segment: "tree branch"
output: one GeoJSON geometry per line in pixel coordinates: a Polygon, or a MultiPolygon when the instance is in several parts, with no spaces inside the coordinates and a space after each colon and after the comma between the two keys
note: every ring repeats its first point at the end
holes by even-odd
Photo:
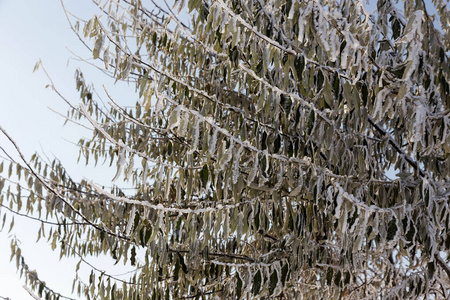
{"type": "Polygon", "coordinates": [[[447,265],[447,264],[439,254],[436,254],[435,257],[438,263],[447,274],[447,275],[450,279],[450,266],[447,265]]]}
{"type": "Polygon", "coordinates": [[[376,124],[372,118],[368,117],[368,121],[378,132],[384,136],[388,136],[389,140],[389,144],[391,144],[396,151],[403,156],[406,161],[415,169],[419,171],[420,176],[425,177],[428,175],[420,168],[418,163],[415,160],[409,156],[402,150],[400,145],[393,139],[387,131],[382,128],[377,124],[376,124]]]}
{"type": "Polygon", "coordinates": [[[17,144],[2,126],[0,126],[0,130],[7,138],[12,144],[16,150],[22,160],[28,168],[32,175],[52,194],[59,199],[68,206],[70,210],[79,216],[91,226],[100,231],[117,238],[129,241],[130,238],[114,232],[106,228],[96,224],[91,221],[83,214],[78,210],[64,197],[60,193],[54,189],[44,180],[38,175],[34,169],[30,164],[25,158],[18,145],[17,144]]]}

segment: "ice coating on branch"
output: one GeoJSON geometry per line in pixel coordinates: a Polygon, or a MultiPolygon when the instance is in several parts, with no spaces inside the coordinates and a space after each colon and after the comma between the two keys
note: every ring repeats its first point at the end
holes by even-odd
{"type": "Polygon", "coordinates": [[[341,188],[339,188],[337,192],[338,193],[336,197],[336,203],[335,214],[335,218],[339,218],[341,213],[341,209],[343,202],[344,198],[343,197],[343,189],[341,188]]]}
{"type": "MultiPolygon", "coordinates": [[[[405,206],[400,200],[404,187],[383,177],[384,167],[398,158],[409,161],[410,146],[405,144],[405,138],[412,138],[423,143],[423,134],[431,132],[429,139],[445,146],[439,118],[442,111],[425,101],[428,94],[441,92],[435,85],[441,78],[424,73],[431,81],[430,87],[423,90],[424,85],[418,78],[416,53],[410,47],[420,47],[416,34],[409,34],[414,23],[405,31],[403,22],[393,29],[388,8],[371,18],[363,10],[363,1],[247,1],[239,0],[232,2],[214,1],[189,1],[188,6],[202,17],[193,20],[192,37],[189,27],[178,26],[175,38],[162,28],[152,28],[150,58],[152,79],[159,82],[159,91],[164,94],[156,104],[159,115],[153,113],[141,128],[165,127],[146,136],[163,136],[178,142],[166,128],[174,128],[173,134],[187,134],[173,155],[164,156],[151,171],[150,180],[164,179],[166,184],[165,195],[166,203],[151,207],[163,212],[176,212],[155,223],[170,226],[178,218],[190,238],[177,244],[170,244],[171,229],[158,235],[160,251],[168,244],[185,259],[197,254],[201,244],[211,246],[202,258],[209,264],[208,251],[215,252],[214,239],[237,234],[239,241],[249,243],[228,253],[249,255],[250,259],[214,257],[214,263],[242,269],[234,271],[242,282],[244,293],[251,293],[256,297],[276,297],[286,278],[288,284],[305,282],[300,276],[303,259],[321,247],[333,257],[339,257],[339,253],[364,251],[382,264],[376,271],[383,275],[389,263],[384,249],[369,244],[379,230],[383,247],[386,243],[387,223],[397,214],[395,234],[403,231],[401,219],[405,206]],[[216,99],[214,85],[220,81],[230,90],[239,90],[254,103],[256,114],[248,110],[230,111],[228,98],[216,99]],[[259,230],[261,222],[270,235],[274,230],[277,241],[267,252],[259,247],[259,230]],[[318,246],[305,239],[298,241],[297,237],[309,230],[318,231],[328,236],[318,246]],[[312,111],[312,136],[305,142],[297,130],[309,121],[305,111],[312,111]],[[307,208],[307,217],[313,221],[294,233],[290,227],[298,221],[302,208],[307,208]],[[262,132],[268,133],[266,141],[272,142],[280,130],[283,138],[274,146],[262,147],[258,137],[262,132]],[[197,217],[204,223],[196,229],[190,217],[180,213],[194,211],[205,215],[197,217]],[[243,205],[235,210],[227,210],[226,204],[251,198],[251,205],[243,205]],[[416,106],[419,98],[427,111],[427,125],[420,124],[421,108],[416,106]],[[236,64],[230,64],[229,50],[235,47],[240,56],[236,64]],[[286,249],[303,255],[276,257],[277,251],[286,249]],[[171,166],[161,173],[164,161],[179,167],[182,171],[174,175],[171,166]],[[252,287],[256,272],[262,274],[261,289],[252,287]],[[176,202],[170,202],[172,183],[177,183],[176,202]],[[278,67],[286,56],[288,72],[281,73],[278,67]],[[205,162],[216,165],[197,176],[205,162]],[[384,118],[389,112],[401,115],[396,127],[394,117],[384,118]],[[310,154],[307,142],[318,142],[318,147],[310,154]],[[407,71],[399,75],[397,67],[409,62],[407,71]],[[400,108],[395,99],[397,94],[403,95],[404,105],[400,108]],[[358,91],[365,106],[357,112],[358,91]],[[259,61],[269,73],[254,70],[259,61]],[[190,191],[184,199],[181,192],[187,185],[190,191]],[[185,87],[189,89],[193,101],[185,97],[185,87]],[[399,87],[408,85],[407,92],[397,93],[399,87]],[[171,114],[181,102],[186,106],[171,114]],[[210,206],[215,207],[215,214],[205,211],[210,206]],[[267,269],[258,264],[264,260],[268,262],[267,269]],[[208,176],[213,169],[221,176],[208,176]],[[343,94],[349,102],[340,105],[343,94]],[[400,42],[402,34],[406,34],[405,43],[400,42]],[[161,41],[167,32],[168,43],[161,41]],[[300,82],[290,76],[297,74],[300,82]],[[390,189],[386,197],[383,188],[390,189]],[[410,82],[404,82],[404,73],[410,82]],[[325,136],[327,143],[320,143],[325,136]],[[266,215],[272,218],[268,223],[266,215]]],[[[342,295],[339,285],[350,290],[358,285],[351,273],[350,283],[340,284],[338,279],[347,277],[346,270],[353,270],[357,277],[371,263],[357,253],[354,265],[343,266],[325,256],[317,257],[322,265],[312,274],[321,280],[331,272],[331,285],[320,286],[342,295]]],[[[147,206],[153,199],[139,203],[128,202],[137,199],[107,198],[111,201],[147,206]]],[[[433,231],[433,222],[423,224],[420,231],[433,233],[438,244],[439,232],[433,231]]],[[[157,153],[167,153],[167,144],[155,142],[150,145],[157,153]]],[[[383,291],[392,287],[392,281],[380,282],[368,279],[383,291]]],[[[108,127],[108,139],[113,143],[120,143],[113,131],[108,127]]],[[[172,265],[179,262],[176,254],[173,262],[162,259],[156,263],[172,265]]],[[[435,66],[424,59],[423,64],[433,73],[435,66]]],[[[419,179],[406,188],[412,191],[421,189],[413,186],[419,179]]],[[[431,200],[430,221],[436,208],[431,200]]],[[[134,148],[129,145],[126,150],[132,157],[134,148]]],[[[413,208],[425,214],[424,205],[413,208]]],[[[132,119],[126,119],[129,129],[133,129],[132,119]]],[[[408,224],[408,228],[418,229],[415,223],[408,224]]],[[[378,1],[389,5],[396,0],[378,1]]],[[[236,282],[234,276],[229,282],[230,287],[236,282]]],[[[229,298],[235,298],[231,287],[229,298]]],[[[136,71],[140,68],[136,55],[136,71]]],[[[403,283],[393,276],[400,287],[403,283]]],[[[120,71],[126,66],[122,60],[120,71]]]]}

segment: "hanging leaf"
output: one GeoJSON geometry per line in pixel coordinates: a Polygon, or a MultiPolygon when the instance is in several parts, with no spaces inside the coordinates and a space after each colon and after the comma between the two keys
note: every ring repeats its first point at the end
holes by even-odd
{"type": "Polygon", "coordinates": [[[242,289],[243,283],[238,273],[236,273],[236,296],[239,300],[241,297],[242,293],[242,289]]]}
{"type": "Polygon", "coordinates": [[[272,295],[274,291],[278,284],[278,276],[276,271],[274,270],[271,275],[269,281],[269,295],[272,295]]]}
{"type": "Polygon", "coordinates": [[[302,81],[303,75],[303,71],[305,67],[305,58],[303,55],[299,55],[295,57],[294,63],[294,67],[299,81],[302,81]]]}
{"type": "Polygon", "coordinates": [[[208,177],[209,179],[208,172],[208,166],[206,165],[204,165],[200,172],[200,176],[203,188],[207,188],[206,187],[208,183],[208,177]]]}
{"type": "Polygon", "coordinates": [[[259,269],[254,276],[253,279],[252,292],[255,297],[259,292],[261,287],[262,281],[262,277],[261,272],[259,269]]]}

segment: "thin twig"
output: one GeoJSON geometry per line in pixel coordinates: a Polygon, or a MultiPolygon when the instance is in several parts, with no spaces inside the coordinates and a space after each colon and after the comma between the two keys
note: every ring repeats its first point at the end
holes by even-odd
{"type": "Polygon", "coordinates": [[[91,226],[100,231],[112,236],[120,239],[129,241],[130,239],[129,237],[113,232],[107,228],[96,224],[91,221],[83,214],[78,210],[64,197],[57,191],[53,188],[44,180],[38,175],[34,169],[30,164],[25,158],[22,152],[17,144],[0,124],[0,131],[5,135],[15,148],[21,159],[25,164],[34,177],[52,194],[55,196],[68,206],[68,208],[72,211],[77,215],[78,215],[84,220],[91,226]]]}

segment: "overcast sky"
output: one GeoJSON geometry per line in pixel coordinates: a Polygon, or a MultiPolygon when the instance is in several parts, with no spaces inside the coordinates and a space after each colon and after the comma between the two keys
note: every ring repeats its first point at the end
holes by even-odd
{"type": "MultiPolygon", "coordinates": [[[[50,82],[42,71],[32,73],[35,64],[40,58],[59,90],[76,103],[77,95],[75,88],[74,70],[81,65],[85,69],[90,69],[84,64],[68,58],[72,56],[66,47],[87,58],[89,54],[83,47],[68,25],[59,0],[20,1],[14,0],[0,0],[0,125],[5,128],[21,147],[27,158],[42,147],[48,155],[55,154],[67,164],[74,166],[77,158],[77,148],[69,143],[65,139],[77,142],[80,134],[86,134],[74,126],[62,126],[64,121],[46,107],[51,107],[65,114],[67,107],[50,89],[44,88],[50,82]]],[[[16,219],[16,225],[13,231],[22,242],[23,253],[32,269],[37,269],[41,277],[55,289],[67,295],[70,294],[75,263],[65,261],[59,262],[59,254],[51,251],[46,243],[35,244],[37,230],[39,223],[16,219]],[[62,276],[65,272],[69,276],[62,276]]],[[[15,300],[32,299],[22,287],[23,283],[16,271],[15,262],[9,264],[10,246],[7,237],[7,229],[0,233],[0,296],[15,300]]],[[[90,0],[66,0],[66,7],[78,16],[89,18],[96,12],[95,7],[90,0]]],[[[0,139],[0,145],[11,150],[3,135],[0,139]]]]}

